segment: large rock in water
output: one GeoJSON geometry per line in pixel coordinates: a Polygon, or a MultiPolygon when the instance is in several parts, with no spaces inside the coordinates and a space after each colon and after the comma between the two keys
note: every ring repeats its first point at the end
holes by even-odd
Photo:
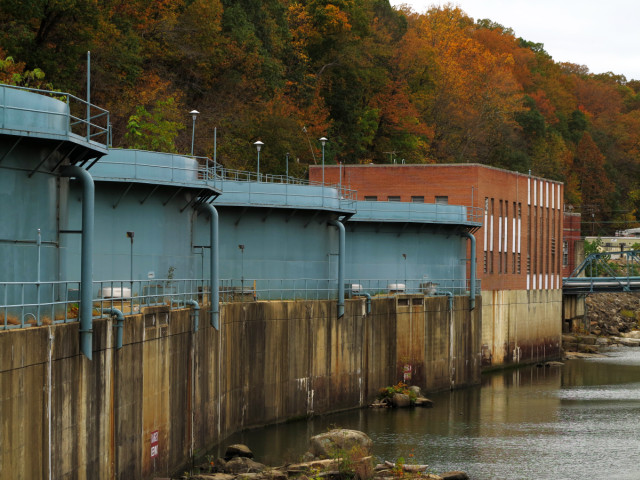
{"type": "Polygon", "coordinates": [[[253,452],[245,445],[241,444],[235,444],[227,447],[224,457],[227,461],[234,457],[238,457],[253,458],[254,456],[253,452]]]}
{"type": "Polygon", "coordinates": [[[411,406],[411,401],[409,395],[400,393],[395,393],[392,398],[392,404],[394,407],[401,408],[407,407],[411,406]]]}
{"type": "Polygon", "coordinates": [[[360,449],[361,456],[369,456],[373,445],[372,440],[364,433],[359,431],[346,429],[335,429],[328,432],[311,437],[310,442],[310,452],[314,457],[327,458],[335,456],[342,452],[349,452],[356,447],[360,449]]]}
{"type": "Polygon", "coordinates": [[[224,469],[225,473],[237,474],[248,473],[259,473],[266,469],[265,465],[254,461],[252,459],[245,457],[234,457],[224,465],[224,469]]]}

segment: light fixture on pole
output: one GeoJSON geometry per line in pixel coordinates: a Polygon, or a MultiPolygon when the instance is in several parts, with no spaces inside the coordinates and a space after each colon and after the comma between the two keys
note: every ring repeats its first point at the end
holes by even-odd
{"type": "Polygon", "coordinates": [[[322,146],[322,184],[324,187],[325,179],[325,171],[324,173],[325,165],[325,145],[328,140],[326,137],[322,137],[318,140],[321,142],[322,146]]]}
{"type": "Polygon", "coordinates": [[[253,143],[256,146],[257,150],[257,175],[258,183],[260,180],[260,155],[261,147],[265,144],[259,140],[253,143]]]}
{"type": "Polygon", "coordinates": [[[198,115],[200,112],[196,110],[192,110],[190,113],[192,116],[193,122],[192,127],[192,131],[191,152],[191,156],[195,155],[194,154],[194,147],[195,131],[195,127],[196,119],[198,115]]]}

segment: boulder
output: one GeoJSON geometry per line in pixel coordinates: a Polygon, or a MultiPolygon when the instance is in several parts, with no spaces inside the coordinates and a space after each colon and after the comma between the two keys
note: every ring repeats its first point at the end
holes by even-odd
{"type": "Polygon", "coordinates": [[[407,389],[415,395],[415,397],[419,397],[423,395],[422,394],[420,387],[416,386],[411,386],[407,389]]]}
{"type": "Polygon", "coordinates": [[[234,458],[225,463],[224,469],[225,473],[237,474],[252,473],[259,473],[266,469],[266,466],[260,463],[256,462],[249,458],[245,457],[234,457],[234,458]]]}
{"type": "Polygon", "coordinates": [[[621,336],[625,338],[638,339],[640,339],[640,331],[636,330],[634,330],[627,333],[623,333],[621,336]]]}
{"type": "Polygon", "coordinates": [[[460,471],[450,471],[452,472],[448,472],[440,474],[440,477],[444,480],[469,480],[469,479],[468,475],[464,472],[460,471]]]}
{"type": "Polygon", "coordinates": [[[401,408],[408,407],[411,405],[411,401],[409,395],[400,393],[395,393],[392,398],[392,404],[394,407],[401,408]]]}
{"type": "Polygon", "coordinates": [[[545,366],[550,367],[560,367],[564,366],[564,364],[563,362],[555,361],[550,361],[545,363],[545,366]]]}
{"type": "Polygon", "coordinates": [[[618,344],[629,347],[636,347],[640,346],[640,339],[628,338],[618,337],[614,339],[618,344]]]}
{"type": "Polygon", "coordinates": [[[240,444],[235,444],[227,447],[226,451],[224,456],[225,460],[229,460],[235,457],[239,457],[252,458],[255,456],[250,449],[246,445],[240,444]]]}
{"type": "Polygon", "coordinates": [[[351,451],[356,447],[362,451],[358,452],[363,456],[370,456],[373,444],[371,439],[364,433],[359,431],[347,429],[335,429],[328,432],[314,436],[310,440],[310,451],[315,457],[322,458],[328,458],[336,455],[340,452],[347,452],[351,451]]]}
{"type": "Polygon", "coordinates": [[[420,397],[416,398],[415,405],[418,406],[426,408],[431,408],[434,406],[434,402],[431,400],[427,398],[419,396],[420,397]]]}

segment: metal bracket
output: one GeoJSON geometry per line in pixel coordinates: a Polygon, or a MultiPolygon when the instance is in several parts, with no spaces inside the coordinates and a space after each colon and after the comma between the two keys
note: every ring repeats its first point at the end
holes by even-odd
{"type": "Polygon", "coordinates": [[[23,137],[18,137],[17,139],[7,152],[0,158],[0,163],[10,154],[21,141],[23,137]]]}
{"type": "Polygon", "coordinates": [[[54,155],[64,143],[65,142],[59,142],[57,146],[35,167],[28,175],[28,178],[31,178],[36,171],[54,155]]]}
{"type": "Polygon", "coordinates": [[[112,209],[116,209],[120,202],[122,200],[132,187],[133,185],[133,183],[129,183],[127,187],[120,196],[116,202],[112,207],[114,208],[112,209]]]}

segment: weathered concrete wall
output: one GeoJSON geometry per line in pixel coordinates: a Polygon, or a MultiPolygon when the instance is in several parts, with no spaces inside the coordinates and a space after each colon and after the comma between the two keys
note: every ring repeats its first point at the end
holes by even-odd
{"type": "Polygon", "coordinates": [[[582,330],[590,330],[586,324],[585,311],[586,295],[563,295],[562,314],[562,329],[564,333],[575,332],[582,330]]]}
{"type": "Polygon", "coordinates": [[[508,366],[512,364],[529,363],[555,358],[561,356],[562,312],[562,290],[522,290],[482,291],[482,363],[484,368],[508,366]]]}
{"type": "Polygon", "coordinates": [[[371,314],[365,315],[365,299],[347,300],[345,318],[337,319],[334,301],[296,301],[239,303],[222,305],[220,332],[210,327],[205,307],[201,312],[198,332],[194,331],[191,310],[167,312],[157,307],[126,319],[123,349],[114,350],[114,328],[111,320],[94,321],[94,361],[89,361],[78,352],[78,323],[0,332],[0,478],[30,479],[35,478],[150,478],[167,475],[188,461],[193,452],[202,452],[239,429],[365,405],[382,387],[402,380],[403,365],[412,365],[413,383],[433,390],[475,384],[480,380],[480,310],[468,311],[468,298],[455,298],[451,306],[447,297],[402,296],[374,299],[371,314]],[[151,435],[158,431],[158,457],[151,457],[151,435]]]}

